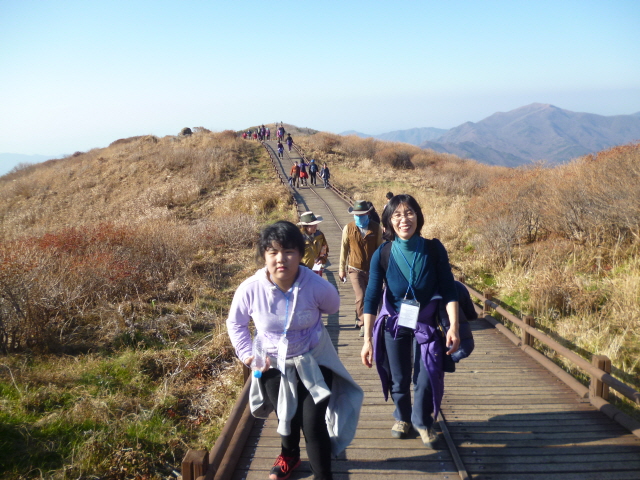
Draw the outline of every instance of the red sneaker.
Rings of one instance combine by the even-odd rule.
[[[270,472],[269,480],[284,480],[288,479],[294,469],[298,467],[301,463],[299,456],[293,457],[287,457],[279,454]]]

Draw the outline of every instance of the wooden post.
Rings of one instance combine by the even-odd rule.
[[[483,291],[483,295],[486,299],[483,303],[483,311],[482,313],[483,317],[489,315],[491,311],[491,307],[488,305],[488,301],[492,300],[492,295],[490,291],[486,290],[487,291]]]
[[[521,333],[522,345],[533,346],[534,337],[529,334],[523,327]],[[527,325],[535,328],[535,319],[532,315],[528,315],[522,318],[523,322]]]
[[[208,464],[208,454],[207,450],[188,450],[182,462],[182,476],[183,480],[195,480],[199,477],[204,476],[207,470]]]
[[[609,386],[605,384],[594,376],[592,376],[590,384],[590,397],[600,397],[607,401],[609,394]],[[592,364],[599,369],[607,373],[611,373],[611,361],[606,355],[593,355],[592,360]]]

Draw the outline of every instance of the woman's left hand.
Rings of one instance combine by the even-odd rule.
[[[455,353],[458,349],[460,344],[460,340],[458,336],[458,332],[455,332],[453,328],[450,328],[447,333],[446,341],[446,345],[448,349],[447,354],[448,355]]]

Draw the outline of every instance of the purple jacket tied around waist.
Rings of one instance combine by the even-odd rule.
[[[439,337],[440,333],[437,328],[435,315],[439,305],[440,300],[433,300],[422,309],[419,314],[417,327],[415,331],[415,337],[420,347],[422,360],[429,376],[433,394],[433,406],[434,418],[437,418],[444,392],[444,380],[443,361],[444,349],[443,342]],[[374,324],[373,337],[374,357],[382,385],[383,394],[386,402],[391,388],[391,374],[385,346],[385,329],[395,337],[399,328],[405,328],[397,326],[398,314],[387,300],[386,289],[383,293],[383,304],[379,315]]]

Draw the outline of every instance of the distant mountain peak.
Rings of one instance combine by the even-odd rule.
[[[607,116],[569,111],[550,104],[533,103],[507,112],[498,112],[476,123],[466,122],[450,130],[436,140],[422,144],[422,148],[431,148],[437,151],[452,153],[486,163],[512,166],[538,160],[545,160],[556,163],[564,162],[577,157],[640,139],[640,114]]]

